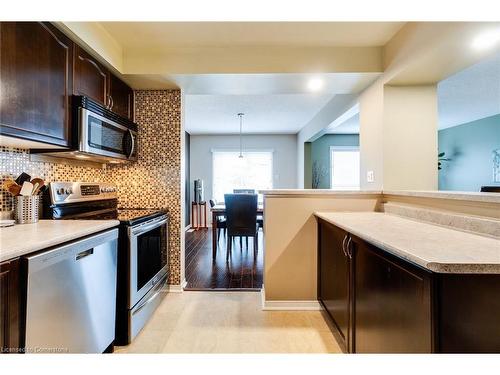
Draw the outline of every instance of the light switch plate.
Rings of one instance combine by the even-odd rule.
[[[367,171],[367,182],[374,182],[374,171]]]

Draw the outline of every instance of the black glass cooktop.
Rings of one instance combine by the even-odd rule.
[[[125,224],[132,225],[148,220],[161,215],[166,214],[166,211],[162,210],[148,209],[118,209],[116,219]]]

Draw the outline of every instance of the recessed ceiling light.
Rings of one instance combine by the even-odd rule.
[[[307,85],[309,90],[312,91],[318,91],[322,88],[324,83],[323,80],[317,77],[314,77],[309,80]]]
[[[500,42],[500,30],[492,30],[482,34],[475,38],[472,45],[475,49],[480,50],[484,50],[490,48],[494,46]]]

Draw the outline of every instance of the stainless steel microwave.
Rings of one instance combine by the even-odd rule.
[[[115,162],[136,161],[138,156],[137,153],[138,144],[137,139],[137,125],[132,121],[116,114],[100,104],[85,96],[74,96],[72,99],[73,114],[72,119],[74,139],[73,146],[70,150],[37,150],[37,153],[43,153],[51,156],[85,160],[105,163],[106,162]]]

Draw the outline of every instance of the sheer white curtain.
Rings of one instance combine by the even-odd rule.
[[[213,164],[213,180],[212,193],[215,200],[223,202],[225,193],[232,193],[234,189],[253,189],[257,191],[263,189],[273,189],[273,151],[247,151],[243,152],[243,158],[239,158],[239,151],[212,150]],[[259,194],[259,199],[261,202],[262,198]]]

